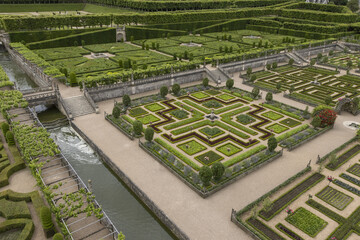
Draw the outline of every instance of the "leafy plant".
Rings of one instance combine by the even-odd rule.
[[[209,166],[204,165],[206,166],[201,167],[200,171],[199,172],[199,176],[204,186],[208,186],[212,177],[213,176],[212,171]]]

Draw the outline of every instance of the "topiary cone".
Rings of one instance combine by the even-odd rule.
[[[52,237],[55,233],[54,229],[54,225],[52,221],[50,209],[47,207],[42,207],[40,211],[40,217],[41,221],[44,231],[45,234],[47,238]]]
[[[57,233],[53,236],[53,240],[63,240],[63,237],[61,233]]]

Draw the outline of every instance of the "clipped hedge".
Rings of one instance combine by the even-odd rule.
[[[266,149],[267,147],[263,145],[260,145],[246,152],[236,156],[224,162],[224,166],[227,167],[231,166],[257,153]]]
[[[147,39],[155,38],[159,38],[170,35],[171,36],[176,36],[185,35],[188,33],[185,31],[176,30],[164,29],[160,29],[143,27],[127,26],[125,30],[126,30],[126,35],[129,39],[133,37],[134,40]]]
[[[77,42],[79,46],[84,40],[86,45],[95,44],[109,43],[116,42],[116,28],[110,28],[108,29],[97,30],[92,32],[88,32],[72,35],[46,40],[27,44],[27,47],[30,49],[57,48],[58,47],[67,47],[74,46],[74,42]]]
[[[3,187],[9,184],[9,179],[12,174],[26,167],[25,163],[19,153],[15,146],[9,146],[9,149],[14,157],[14,159],[15,163],[11,164],[5,168],[0,172],[0,187]]]
[[[86,29],[74,29],[60,30],[56,30],[30,31],[10,32],[9,34],[11,42],[20,42],[24,41],[25,43],[29,43],[43,41],[61,37],[66,37],[66,36],[78,34],[88,32],[92,32],[101,29],[97,28],[90,28]]]
[[[31,220],[27,219],[12,219],[8,220],[4,220],[6,221],[0,223],[0,234],[4,232],[11,231],[9,230],[17,229],[21,228],[22,230],[20,234],[17,239],[27,240],[31,240],[34,230],[35,229],[34,224]]]

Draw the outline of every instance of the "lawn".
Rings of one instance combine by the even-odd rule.
[[[141,121],[144,125],[151,123],[150,122],[152,123],[156,122],[160,120],[159,118],[151,114],[143,116],[141,116],[136,118],[136,120],[137,120]]]
[[[325,228],[328,223],[313,213],[301,207],[300,207],[292,214],[288,216],[285,220],[299,229],[308,235],[312,237],[315,237],[321,230]]]
[[[104,44],[101,44],[87,45],[83,48],[92,52],[98,53],[103,52],[108,52],[113,54],[115,53],[131,51],[136,51],[141,50],[141,48],[134,46],[130,44],[124,43],[108,43]]]
[[[137,108],[135,108],[130,110],[130,114],[129,114],[130,116],[135,117],[149,113],[147,111],[139,107]]]
[[[136,10],[123,8],[111,7],[101,6],[93,4],[86,4],[84,8],[82,10],[87,12],[94,13],[131,13],[142,12]]]
[[[197,93],[193,93],[190,95],[198,99],[202,99],[210,97],[209,95],[203,92],[195,92]]]
[[[212,89],[208,90],[206,90],[205,93],[215,96],[214,95],[220,94],[222,92]]]
[[[210,128],[211,127],[206,127],[199,130],[199,131],[209,137],[212,138],[216,137],[225,133],[225,132],[220,129],[216,127]]]
[[[283,115],[276,113],[272,111],[267,112],[262,114],[261,115],[275,121],[276,120],[277,120],[283,117]]]
[[[216,153],[212,151],[209,151],[205,153],[195,157],[195,159],[202,163],[202,164],[206,165],[210,165],[217,161],[219,161],[223,159],[223,157]]]
[[[179,148],[189,155],[193,155],[202,151],[206,150],[207,148],[196,141],[195,140],[191,140],[182,144],[177,145],[178,149]]]
[[[84,55],[90,54],[91,53],[87,50],[80,47],[66,47],[62,48],[55,48],[45,49],[33,50],[33,52],[34,52],[46,60],[50,60],[67,59],[72,58],[81,57]]]
[[[241,114],[236,117],[237,121],[245,125],[247,125],[248,124],[257,121],[254,118],[246,114]]]
[[[177,109],[173,111],[172,110],[170,114],[176,118],[179,119],[184,119],[188,117],[189,113],[186,111],[181,109]]]
[[[222,95],[218,95],[217,98],[221,99],[225,101],[231,100],[236,98],[235,97],[231,95],[227,94],[220,94]]]
[[[153,103],[145,106],[144,107],[152,112],[157,112],[157,111],[165,109],[166,108],[158,103]]]
[[[227,156],[231,156],[241,151],[242,151],[242,149],[238,147],[237,148],[234,144],[230,143],[226,143],[226,144],[216,148],[216,150],[222,153]]]
[[[281,121],[280,122],[280,123],[289,127],[293,127],[297,126],[301,124],[301,122],[294,120],[290,118],[286,118],[288,119],[285,119]]]
[[[208,108],[220,108],[224,106],[219,102],[215,100],[210,100],[208,101],[207,101],[204,103],[202,105]]]
[[[289,128],[276,123],[272,125],[265,128],[277,134],[281,133],[289,129]]]

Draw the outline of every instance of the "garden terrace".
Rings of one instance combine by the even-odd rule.
[[[304,112],[298,109],[294,112],[288,112],[292,107],[287,105],[282,109],[276,107],[271,104],[265,104],[261,105],[254,103],[250,93],[234,88],[230,90],[205,88],[201,86],[197,86],[181,90],[180,96],[173,96],[169,99],[162,99],[156,95],[132,101],[132,107],[128,109],[126,114],[116,118],[110,114],[105,118],[120,130],[132,138],[132,125],[135,120],[142,121],[144,129],[151,126],[155,131],[155,141],[142,143],[142,147],[178,174],[197,190],[203,188],[198,176],[201,166],[210,166],[217,162],[221,162],[225,167],[226,174],[218,181],[213,180],[207,188],[209,192],[223,185],[232,179],[248,172],[261,164],[271,160],[279,154],[278,152],[269,153],[266,149],[266,142],[270,136],[274,136],[282,142],[297,133],[312,129],[304,121]],[[243,115],[251,117],[251,122],[243,123],[237,118]],[[217,116],[218,120],[213,121],[204,117],[212,113]],[[124,109],[123,104],[118,104],[117,108]],[[302,142],[304,138],[299,138],[296,142]],[[311,130],[317,134],[319,130]]]
[[[306,169],[300,172],[250,204],[243,209],[233,214],[232,220],[237,222],[242,228],[263,239],[291,239],[300,240],[312,238],[321,239],[347,239],[351,234],[360,235],[358,224],[360,223],[359,211],[360,191],[356,186],[360,186],[360,182],[352,172],[356,173],[356,169],[359,155],[355,152],[348,160],[352,165],[347,171],[351,174],[345,174],[341,168],[337,168],[332,171],[328,169],[320,170],[323,174]],[[358,145],[357,141],[353,139],[326,155],[326,160],[331,153],[340,156],[345,154]],[[327,180],[323,181],[324,177],[328,175]]]
[[[323,57],[322,62],[321,60],[319,61],[338,68],[347,69],[351,69],[358,68],[359,59],[359,55],[355,54],[345,53],[338,53],[329,58],[328,61],[325,62]],[[351,64],[348,63],[350,62]]]
[[[331,96],[332,101],[329,105],[334,106],[339,99],[346,97],[353,98],[359,96],[360,88],[360,77],[349,75],[345,75],[338,77],[336,76],[337,72],[319,68],[309,67],[303,68],[291,66],[284,66],[270,71],[260,72],[253,73],[258,77],[253,83],[249,82],[252,85],[277,92],[284,91],[289,91],[293,88],[291,93],[287,95],[292,99],[312,105],[325,104],[326,97]],[[320,84],[313,84],[315,80]],[[280,89],[276,88],[280,83]]]

